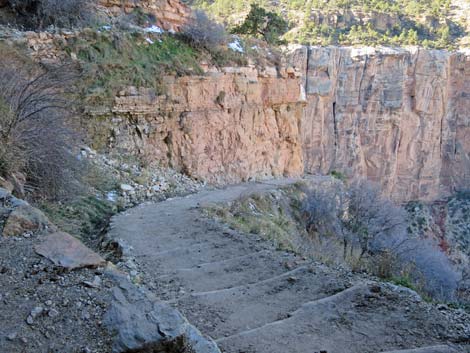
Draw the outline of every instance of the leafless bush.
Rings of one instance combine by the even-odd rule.
[[[415,285],[428,295],[438,300],[453,300],[461,277],[445,254],[437,246],[426,239],[410,238],[406,230],[406,214],[404,209],[394,204],[389,200],[382,196],[378,186],[366,181],[356,181],[347,188],[336,187],[320,190],[308,190],[302,206],[307,232],[314,233],[318,236],[336,237],[337,241],[343,244],[343,260],[350,265],[365,269],[374,274],[386,278],[399,277],[403,276],[412,279]],[[338,251],[331,252],[332,241],[328,241],[328,256],[340,256]],[[322,244],[318,244],[324,253]]]
[[[406,231],[406,212],[402,207],[398,207],[388,199],[382,196],[379,186],[370,182],[363,180],[353,182],[348,191],[348,215],[345,223],[345,227],[356,236],[361,248],[361,257],[367,253],[371,255],[382,249],[381,242],[395,234],[404,234]]]
[[[408,264],[410,269],[408,274],[414,281],[421,290],[431,297],[443,301],[452,301],[457,300],[456,294],[461,276],[456,270],[446,254],[442,252],[438,246],[428,239],[420,239],[414,238],[407,241],[399,248],[395,250],[394,254],[399,260],[402,265]]]
[[[380,243],[391,235],[397,233],[404,234],[406,226],[406,215],[404,210],[381,196],[380,189],[376,185],[366,181],[356,181],[349,188],[345,189],[336,185],[329,189],[309,191],[303,205],[303,211],[308,231],[314,230],[320,234],[334,234],[341,239],[344,245],[343,257],[346,258],[346,253],[348,246],[352,255],[354,246],[358,245],[360,249],[359,262],[365,254],[372,255],[383,248]]]
[[[192,46],[199,48],[203,48],[208,50],[212,50],[222,45],[226,44],[227,36],[226,32],[223,26],[209,19],[205,12],[201,10],[196,10],[195,12],[194,19],[182,29],[183,36]]]
[[[312,190],[307,190],[307,197],[303,200],[302,211],[307,230],[311,234],[316,233],[320,242],[325,236],[328,241],[330,250],[333,246],[329,240],[335,237],[343,244],[343,259],[345,260],[347,256],[347,252],[348,244],[351,238],[347,229],[344,225],[344,221],[347,216],[347,203],[345,189],[338,185],[330,189]]]
[[[73,147],[76,140],[76,136],[69,127],[72,110],[72,104],[68,97],[73,83],[77,77],[77,70],[68,64],[58,67],[45,67],[38,69],[31,64],[18,63],[14,56],[10,58],[4,58],[0,63],[0,109],[2,113],[0,117],[0,173],[6,177],[15,173],[24,173],[27,178],[27,185],[34,194],[50,198],[56,198],[62,196],[71,189],[72,183],[79,168],[77,159],[73,156]]]
[[[52,25],[62,27],[71,27],[90,23],[93,17],[92,4],[92,0],[8,0],[9,7],[19,16],[20,16],[25,24],[31,27],[38,28],[43,28]]]

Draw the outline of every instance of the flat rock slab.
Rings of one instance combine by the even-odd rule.
[[[56,265],[69,270],[86,267],[98,267],[103,265],[107,262],[102,257],[84,245],[84,244],[74,237],[67,233],[61,232],[56,232],[45,237],[43,242],[35,247],[36,253],[45,257],[52,261]]]

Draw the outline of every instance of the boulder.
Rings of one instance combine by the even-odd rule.
[[[201,353],[220,353],[219,349],[213,341],[205,337],[182,316],[180,312],[169,305],[160,301],[149,292],[132,284],[124,275],[114,271],[113,276],[118,280],[119,286],[112,288],[113,296],[111,304],[105,316],[104,324],[114,336],[113,353],[145,351],[171,351]]]
[[[14,205],[18,205],[11,212],[5,222],[2,234],[5,236],[19,236],[27,232],[36,232],[45,230],[50,224],[46,216],[39,210],[17,199],[12,199]],[[21,202],[16,202],[17,200]]]
[[[106,261],[99,255],[87,247],[81,242],[70,234],[62,232],[57,232],[47,236],[39,245],[35,246],[36,253],[45,257],[52,261],[56,265],[64,268],[70,270],[87,267],[95,268],[106,264]]]

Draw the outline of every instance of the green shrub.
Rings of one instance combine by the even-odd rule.
[[[346,175],[341,172],[334,170],[333,169],[330,173],[330,174],[332,177],[344,182],[348,180],[347,179]]]

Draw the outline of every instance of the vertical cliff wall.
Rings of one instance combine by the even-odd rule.
[[[421,199],[430,200],[451,192],[456,188],[470,185],[470,57],[463,54],[432,50],[405,50],[301,47],[295,50],[290,60],[304,75],[302,80],[307,94],[307,103],[302,120],[302,140],[305,171],[312,173],[326,173],[332,170],[338,170],[350,176],[363,176],[381,183],[389,194],[399,200]]]
[[[150,90],[131,88],[120,93],[110,110],[91,114],[102,116],[102,123],[91,135],[104,136],[105,144],[115,149],[138,154],[148,160],[161,162],[186,172],[192,176],[219,183],[236,182],[256,178],[299,175],[304,172],[326,174],[333,170],[340,171],[351,177],[364,177],[382,184],[387,193],[400,201],[413,199],[432,200],[450,193],[456,189],[470,186],[470,55],[431,50],[393,50],[389,49],[315,48],[300,47],[293,50],[284,69],[228,68],[209,72],[205,75],[166,79],[166,95],[157,97]]]

